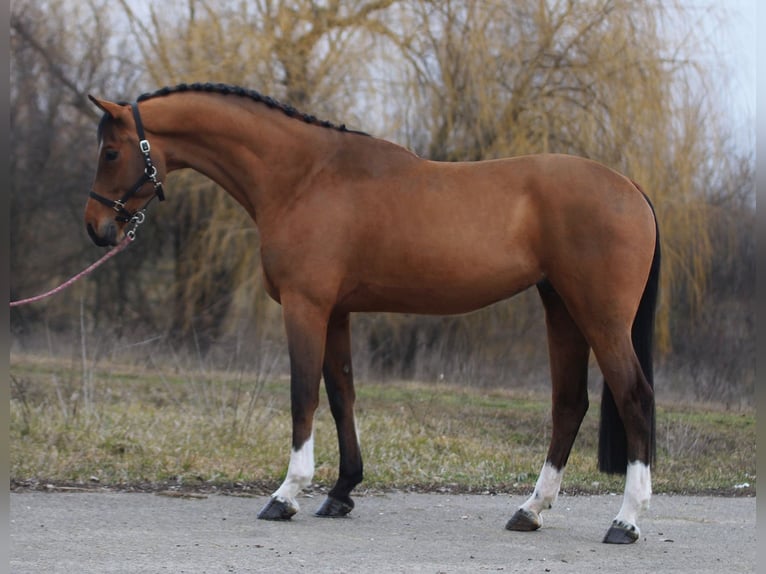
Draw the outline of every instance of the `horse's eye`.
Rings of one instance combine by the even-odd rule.
[[[120,153],[116,150],[111,149],[107,149],[105,152],[105,159],[108,161],[113,161],[117,159]]]

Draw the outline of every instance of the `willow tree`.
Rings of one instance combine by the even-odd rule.
[[[711,247],[708,214],[711,181],[726,185],[739,167],[726,146],[730,135],[712,85],[719,80],[696,56],[707,41],[699,24],[704,10],[681,2],[646,3],[623,0],[557,1],[521,0],[510,2],[470,0],[414,1],[400,7],[395,17],[407,42],[400,44],[404,61],[402,97],[413,103],[399,109],[405,142],[423,155],[440,160],[471,160],[543,152],[571,153],[599,160],[635,179],[654,201],[661,229],[664,260],[658,327],[661,349],[670,349],[669,315],[681,296],[700,303],[709,269]]]

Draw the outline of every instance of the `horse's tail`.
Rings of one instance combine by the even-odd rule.
[[[631,330],[633,346],[647,382],[654,389],[652,352],[655,314],[658,292],[661,256],[659,227],[653,205],[641,188],[634,182],[636,187],[644,196],[651,209],[655,219],[656,237],[655,248],[649,276]],[[627,467],[627,441],[625,429],[618,413],[614,399],[609,387],[605,383],[602,393],[598,459],[601,472],[616,474],[625,474]],[[656,428],[654,404],[654,395],[652,395],[651,412],[651,425],[650,464],[653,463],[656,453]]]

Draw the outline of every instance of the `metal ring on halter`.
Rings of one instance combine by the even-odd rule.
[[[133,214],[129,222],[134,225],[125,233],[131,240],[134,240],[136,236],[136,231],[139,226],[145,222],[146,216],[145,212],[143,209]]]

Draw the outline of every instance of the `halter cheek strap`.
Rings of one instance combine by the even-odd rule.
[[[131,107],[139,140],[139,147],[144,159],[145,167],[143,174],[135,184],[125,192],[119,200],[113,200],[97,194],[91,190],[89,196],[117,212],[115,220],[121,222],[129,222],[138,212],[144,209],[156,197],[163,202],[165,198],[162,184],[157,177],[157,167],[153,164],[150,154],[151,146],[146,138],[142,121],[140,115],[137,102],[131,105]],[[140,210],[133,212],[129,211],[125,206],[128,200],[134,195],[146,184],[151,182],[154,187],[154,193]]]

